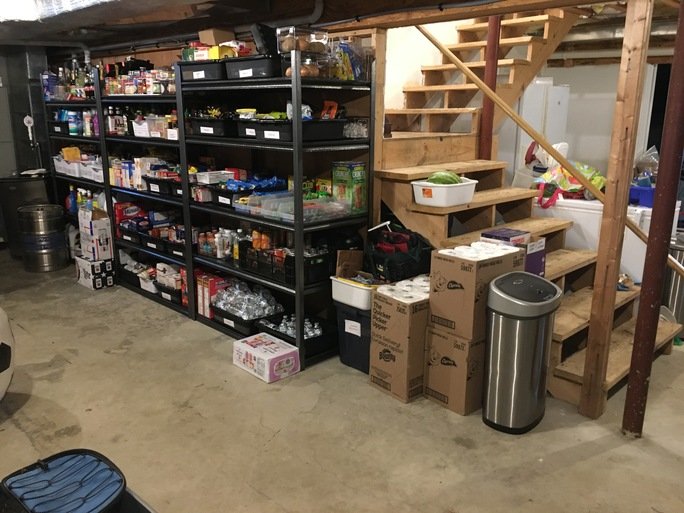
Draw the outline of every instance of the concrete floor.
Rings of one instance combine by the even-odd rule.
[[[26,274],[0,250],[0,305],[10,315],[17,344],[15,376],[5,400],[0,405],[0,477],[52,452],[77,447],[89,447],[108,455],[126,474],[129,486],[161,513],[216,512],[461,512],[636,512],[681,513],[684,509],[684,351],[679,349],[655,362],[644,439],[628,440],[619,433],[625,389],[611,399],[606,413],[599,421],[588,421],[567,404],[549,398],[545,420],[531,433],[518,437],[499,433],[484,426],[478,414],[462,418],[424,399],[405,406],[368,385],[364,376],[333,358],[283,382],[267,385],[232,365],[230,338],[121,288],[92,292],[74,283],[71,269],[44,275]]]

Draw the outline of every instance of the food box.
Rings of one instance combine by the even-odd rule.
[[[351,213],[363,213],[367,211],[367,176],[364,162],[333,162],[332,175],[332,195],[335,200],[348,204],[351,208]]]
[[[233,346],[233,364],[268,383],[274,382],[299,372],[300,366],[299,352],[297,348],[274,336],[264,333],[260,333],[243,339],[234,341]]]
[[[92,290],[98,290],[106,287],[110,287],[114,285],[114,280],[113,259],[95,261],[79,256],[75,256],[75,263],[77,282],[82,285]]]
[[[196,174],[197,179],[197,183],[204,184],[213,184],[228,181],[226,180],[234,179],[235,175],[234,171],[222,170],[212,171],[200,172]]]
[[[412,181],[415,203],[422,205],[440,207],[447,207],[465,204],[471,201],[474,195],[477,180],[461,177],[462,182],[457,184],[441,184],[431,183],[427,181]]]

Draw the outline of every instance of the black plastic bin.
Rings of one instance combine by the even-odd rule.
[[[224,119],[208,118],[192,117],[190,120],[192,135],[197,136],[236,137],[238,134],[237,121],[232,119]]]
[[[246,320],[230,312],[223,310],[212,305],[211,308],[216,322],[223,324],[244,335],[252,335],[258,333],[257,325],[256,324],[259,319]]]
[[[139,244],[141,241],[141,236],[139,232],[125,228],[120,225],[119,228],[120,238],[128,242],[135,244]]]
[[[156,194],[171,195],[174,187],[182,185],[180,183],[175,181],[176,180],[161,178],[155,178],[146,176],[142,176],[145,181],[148,192]]]
[[[132,286],[136,287],[140,287],[140,283],[139,278],[137,274],[131,271],[125,270],[124,266],[120,266],[117,274],[119,281],[127,283]]]
[[[326,253],[326,254],[304,257],[304,283],[307,285],[323,281],[329,280],[332,270],[332,253]],[[295,264],[295,259],[294,255],[285,255],[282,271],[283,271],[282,279],[286,283],[294,287],[296,275]],[[277,266],[277,262],[274,262],[274,268]],[[280,279],[279,274],[275,279]]]
[[[192,61],[179,63],[181,73],[182,81],[220,80],[226,78],[225,71],[225,67],[223,61],[213,60],[207,60],[205,61]]]
[[[250,138],[254,139],[257,135],[257,130],[259,126],[259,121],[255,120],[238,120],[237,125],[238,137]]]
[[[161,298],[172,303],[180,305],[182,300],[182,293],[181,289],[176,289],[164,286],[155,280],[154,283],[159,292]]]
[[[302,122],[302,141],[311,141],[338,140],[343,138],[344,126],[347,120],[312,120]],[[281,142],[292,142],[292,125],[291,121],[270,120],[262,120],[257,124],[256,138],[258,141]]]
[[[48,130],[51,134],[68,136],[70,135],[69,131],[68,122],[64,121],[58,121],[50,120],[47,122],[48,126]]]
[[[275,77],[281,75],[281,67],[279,58],[268,55],[263,55],[259,56],[255,56],[231,58],[225,60],[225,71],[227,79],[245,79]]]
[[[185,242],[169,241],[165,241],[166,249],[167,253],[172,256],[179,258],[185,258],[186,253],[186,249]]]
[[[140,234],[140,245],[152,250],[162,252],[166,252],[166,247],[167,241],[166,241],[152,237],[146,234]]]
[[[311,320],[320,323],[323,331],[322,335],[315,337],[305,339],[306,354],[308,359],[317,355],[331,350],[337,347],[338,341],[335,325],[331,321],[313,316]],[[283,315],[279,315],[259,320],[256,324],[257,332],[265,332],[274,336],[292,345],[296,345],[295,337],[291,337],[284,333],[273,327],[272,324],[279,325]]]
[[[343,364],[354,368],[367,374],[369,373],[370,346],[371,332],[371,310],[361,310],[351,306],[338,302],[334,302],[337,310],[337,319],[340,359]]]

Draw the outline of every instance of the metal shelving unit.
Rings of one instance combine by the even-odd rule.
[[[49,134],[49,139],[57,141],[64,141],[72,143],[83,143],[96,145],[100,145],[100,138],[98,137],[77,136],[63,135],[53,134]]]
[[[373,160],[371,139],[345,139],[329,141],[304,141],[302,135],[302,120],[300,114],[292,119],[292,142],[264,141],[233,137],[189,136],[181,138],[181,164],[183,169],[187,169],[187,149],[212,147],[251,151],[253,156],[263,152],[280,152],[292,159],[295,210],[293,223],[263,218],[216,205],[187,202],[188,217],[192,220],[193,214],[204,213],[250,223],[255,226],[265,226],[291,232],[294,240],[295,272],[295,286],[289,286],[249,272],[223,260],[194,254],[193,264],[236,276],[249,282],[259,284],[293,297],[297,322],[295,337],[303,366],[317,362],[336,354],[336,349],[308,356],[304,335],[305,300],[308,295],[330,291],[330,280],[305,286],[304,247],[306,234],[349,226],[359,226],[368,222],[368,213],[304,224],[303,185],[305,171],[304,154],[311,153],[368,152],[369,169]],[[242,95],[252,101],[255,95],[266,95],[270,92],[289,92],[293,112],[301,113],[302,94],[308,90],[321,90],[328,94],[346,91],[346,95],[368,95],[370,107],[368,116],[370,120],[369,134],[373,134],[372,125],[372,85],[368,82],[341,82],[337,80],[304,78],[300,76],[301,53],[294,50],[290,55],[294,72],[290,78],[282,77],[255,79],[184,82],[176,87],[179,94],[178,110],[179,114],[179,125],[184,125],[182,102],[190,100],[197,104],[203,101],[214,101],[217,93],[226,92],[233,99]],[[228,328],[198,315],[202,323],[232,336],[240,336]],[[370,173],[368,173],[368,198],[372,197]]]
[[[89,187],[93,188],[104,189],[105,186],[104,183],[96,182],[95,181],[78,177],[72,177],[64,174],[54,173],[55,179],[78,185],[85,187]]]
[[[167,263],[181,266],[185,266],[186,262],[181,258],[169,255],[141,244],[136,244],[119,238],[115,238],[115,244],[120,247],[144,253]]]
[[[120,194],[129,196],[158,202],[180,207],[184,204],[182,200],[172,196],[165,195],[121,187],[111,186],[111,190],[113,194]]]
[[[155,95],[138,94],[134,95],[108,95],[102,97],[102,103],[107,104],[129,104],[136,103],[159,104],[175,104],[177,100],[175,95]]]
[[[126,136],[113,136],[107,135],[104,140],[108,143],[122,143],[141,146],[150,146],[150,145],[166,147],[179,147],[179,142],[172,140],[162,138]]]

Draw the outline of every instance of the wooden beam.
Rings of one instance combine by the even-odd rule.
[[[640,0],[635,2],[629,2],[626,14],[622,57],[617,87],[617,97],[614,115],[610,157],[608,162],[606,190],[599,243],[592,305],[579,412],[591,418],[598,418],[604,412],[608,393],[603,386],[606,376],[612,328],[612,324],[605,321],[613,317],[624,231],[626,223],[640,106],[643,89],[644,73],[654,0]]]
[[[424,27],[419,25],[417,29],[440,50],[447,59],[458,67],[460,71],[486,95],[492,99],[497,106],[534,140],[552,157],[580,183],[600,201],[605,202],[604,193],[595,187],[583,174],[578,171],[570,161],[556,150],[548,140],[521,117],[504,101],[493,91],[459,59]],[[647,243],[649,237],[632,221],[626,218],[626,225],[642,242]],[[674,257],[668,256],[668,266],[673,269],[676,273],[684,278],[684,267]]]
[[[383,29],[376,29],[372,36],[372,46],[375,51],[375,59],[374,66],[375,74],[373,78],[374,84],[374,95],[373,102],[374,114],[373,132],[372,136],[374,143],[373,149],[372,174],[373,179],[372,190],[371,220],[373,225],[377,225],[381,221],[382,185],[382,179],[375,177],[374,171],[382,169],[383,159],[383,147],[385,90],[386,72],[386,47],[387,31]]]
[[[452,21],[499,15],[512,14],[520,12],[581,5],[587,2],[580,2],[576,0],[503,0],[480,5],[469,4],[463,7],[435,7],[434,3],[422,7],[415,2],[411,2],[413,9],[390,14],[381,14],[364,17],[330,26],[329,30],[349,30],[372,27],[392,28],[448,21]]]
[[[487,44],[485,48],[485,58],[484,81],[492,90],[496,90],[499,50],[499,43],[501,31],[501,15],[496,15],[489,18],[488,23]],[[491,160],[492,154],[492,142],[494,126],[494,115],[495,107],[493,101],[489,98],[485,96],[483,100],[480,122],[479,159]]]
[[[661,4],[674,9],[679,9],[680,7],[680,1],[678,0],[660,0]]]
[[[594,65],[603,65],[618,64],[622,61],[620,57],[598,57],[594,58],[588,57],[582,57],[584,58],[551,59],[547,61],[547,68],[568,68],[577,66]],[[670,55],[659,55],[655,56],[648,56],[647,59],[648,64],[668,64],[672,63],[673,57]]]
[[[638,437],[642,435],[651,372],[652,356],[656,343],[656,334],[659,322],[659,309],[664,278],[664,263],[670,244],[670,224],[677,197],[684,141],[684,126],[681,121],[684,116],[684,4],[680,5],[676,47],[669,83],[666,109],[663,126],[658,177],[655,194],[651,226],[644,267],[650,271],[644,275],[642,291],[636,325],[624,411],[622,429],[624,434]]]

